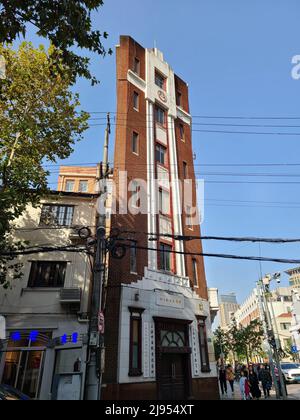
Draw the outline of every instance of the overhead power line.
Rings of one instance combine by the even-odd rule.
[[[161,237],[170,238],[181,241],[204,240],[226,241],[235,242],[241,242],[264,243],[277,243],[279,244],[300,242],[300,238],[277,238],[255,237],[246,236],[244,237],[222,236],[205,236],[185,235],[181,235],[161,234],[145,232],[138,232],[125,230],[121,233],[128,234],[142,234],[148,236],[152,238],[159,238]]]
[[[146,247],[130,245],[123,245],[129,248],[133,248],[139,250],[153,251],[165,253],[170,254],[175,254],[193,256],[199,256],[217,258],[225,259],[244,260],[254,261],[269,262],[273,262],[287,264],[300,264],[300,259],[288,259],[276,258],[266,257],[246,256],[242,256],[226,254],[199,253],[186,252],[174,251],[162,250],[155,248]]]
[[[300,116],[258,116],[228,115],[192,115],[191,114],[192,118],[207,119],[222,119],[253,120],[300,120]],[[105,115],[108,113],[112,114],[125,115],[129,114],[127,112],[105,111],[85,111],[91,114],[105,114]]]

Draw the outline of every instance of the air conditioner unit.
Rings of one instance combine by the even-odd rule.
[[[60,302],[63,304],[80,304],[81,300],[81,289],[79,288],[63,288],[65,289],[61,289],[60,296]]]

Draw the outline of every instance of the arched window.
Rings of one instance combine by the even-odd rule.
[[[176,331],[161,331],[161,346],[164,347],[185,347],[185,336],[184,332]]]

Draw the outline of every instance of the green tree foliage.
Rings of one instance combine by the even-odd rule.
[[[260,355],[264,352],[262,351],[263,335],[263,330],[261,322],[257,320],[253,320],[246,327],[238,326],[234,322],[228,333],[228,341],[230,342],[231,350],[237,355],[239,359],[246,359],[248,363],[252,359],[254,355]]]
[[[213,343],[214,341],[215,356],[217,360],[220,358],[221,354],[223,354],[225,359],[226,359],[231,349],[231,345],[230,345],[228,333],[224,331],[221,327],[217,327],[219,328],[214,332]]]
[[[102,41],[108,37],[107,32],[102,32],[93,29],[91,16],[92,12],[97,11],[103,4],[103,0],[0,0],[0,43],[13,42],[21,35],[25,36],[29,22],[36,28],[37,35],[49,39],[54,46],[62,52],[62,58],[72,71],[72,78],[74,82],[77,76],[82,76],[96,83],[97,81],[91,74],[89,70],[89,58],[79,55],[74,52],[74,48],[85,49],[104,57],[106,53],[112,54],[111,48],[107,52]]]
[[[6,78],[0,81],[0,251],[13,251],[21,245],[11,243],[9,236],[13,221],[22,214],[28,204],[38,205],[40,199],[47,191],[47,177],[49,173],[43,169],[42,163],[46,161],[55,163],[57,159],[67,158],[73,150],[74,143],[82,138],[83,133],[88,127],[87,121],[90,116],[86,113],[76,111],[80,104],[78,96],[70,91],[71,70],[65,65],[62,55],[52,45],[47,51],[42,47],[36,49],[29,43],[23,43],[17,51],[0,45],[0,56],[4,57],[6,64]],[[7,286],[7,259],[0,255],[0,284]],[[19,276],[19,270],[14,271],[17,266],[13,265],[9,268],[14,272],[14,276]]]

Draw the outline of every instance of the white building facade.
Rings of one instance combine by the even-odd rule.
[[[24,214],[15,222],[14,239],[29,241],[29,246],[38,249],[46,246],[51,248],[70,249],[39,252],[18,257],[18,262],[22,263],[23,279],[11,282],[11,289],[0,291],[0,312],[6,319],[6,339],[1,341],[0,382],[16,388],[33,399],[50,400],[78,400],[83,399],[87,353],[87,342],[89,326],[88,317],[90,295],[91,267],[87,253],[77,251],[83,244],[78,235],[79,229],[86,226],[95,226],[96,215],[95,210],[96,195],[90,194],[53,192],[43,200],[38,208],[28,207]]]

